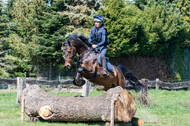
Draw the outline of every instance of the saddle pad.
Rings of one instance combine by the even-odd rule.
[[[114,72],[114,70],[112,65],[109,61],[109,59],[110,58],[106,57],[107,69],[108,71],[113,72]],[[98,62],[101,67],[102,65],[99,54],[97,52]]]

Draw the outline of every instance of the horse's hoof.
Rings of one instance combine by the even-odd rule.
[[[82,79],[76,80],[78,79],[74,79],[73,82],[74,85],[79,86],[83,86],[86,82],[86,81]]]
[[[77,86],[75,79],[73,80],[73,84]]]
[[[83,86],[86,82],[83,78],[81,81],[81,85]]]
[[[80,81],[79,81],[75,79],[73,80],[73,84],[77,86],[81,86],[81,85]]]

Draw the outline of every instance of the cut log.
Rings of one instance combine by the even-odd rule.
[[[118,86],[118,87],[110,89],[102,95],[101,95],[94,97],[74,97],[58,96],[49,94],[43,90],[37,85],[33,85],[28,87],[23,90],[22,96],[25,100],[25,110],[26,114],[30,117],[36,117],[40,116],[41,117],[45,120],[54,121],[63,121],[78,122],[97,121],[101,121],[110,122],[111,116],[111,101],[115,100],[114,109],[114,122],[126,122],[131,121],[132,117],[135,115],[136,111],[136,106],[134,101],[130,93],[126,90]]]

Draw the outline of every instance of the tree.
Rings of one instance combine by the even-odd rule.
[[[56,7],[55,5],[51,6],[47,6],[45,2],[42,0],[34,0],[32,1],[28,0],[20,1],[22,0],[17,0],[15,5],[14,3],[14,5],[12,13],[13,17],[13,19],[16,23],[17,24],[17,28],[16,32],[10,35],[9,38],[9,45],[14,51],[16,56],[17,55],[21,60],[26,62],[20,63],[19,62],[19,65],[25,67],[20,70],[23,71],[31,71],[35,68],[38,72],[43,70],[38,69],[43,67],[42,66],[47,68],[47,65],[50,65],[50,70],[49,75],[51,72],[52,66],[56,66],[59,64],[63,63],[63,58],[61,48],[61,43],[65,38],[65,34],[67,33],[66,26],[64,25],[68,24],[68,19],[66,16],[64,17],[57,12]],[[30,66],[32,65],[33,67]]]
[[[2,14],[3,5],[3,1],[1,0],[0,1],[0,13]]]
[[[137,26],[137,24],[136,20],[138,20],[138,18],[136,18],[136,15],[141,12],[137,7],[132,4],[126,3],[125,1],[121,0],[113,0],[109,1],[105,1],[107,2],[105,3],[106,9],[104,10],[99,11],[99,14],[103,15],[105,19],[105,26],[108,30],[108,38],[110,42],[109,48],[108,55],[112,57],[119,56],[125,54],[134,54],[138,52],[138,48],[139,44],[138,41],[135,41],[137,38],[140,26]]]
[[[165,51],[169,49],[170,45],[180,43],[181,45],[185,45],[188,34],[187,28],[189,27],[184,23],[183,16],[179,14],[179,10],[175,8],[175,6],[166,1],[161,1],[149,0],[145,1],[145,5],[143,5],[143,9],[139,9],[135,6],[124,1],[120,0],[112,0],[110,1],[106,1],[106,9],[103,11],[99,11],[99,14],[102,14],[106,20],[105,25],[108,30],[108,37],[110,41],[108,55],[113,57],[118,56],[125,54],[130,55],[134,54],[143,55],[147,55],[156,56],[165,54]],[[178,37],[182,35],[184,37]]]
[[[177,10],[171,6],[167,6],[157,5],[156,6],[148,7],[147,6],[143,13],[144,14],[140,15],[140,16],[145,23],[143,23],[143,27],[145,32],[145,34],[141,39],[140,53],[155,55],[159,55],[163,54],[169,49],[170,45],[173,45],[179,43],[182,45],[186,44],[185,43],[185,41],[188,35],[187,28],[188,27],[183,20],[183,16],[179,15]]]
[[[181,13],[184,17],[184,19],[189,25],[190,21],[190,4],[189,0],[179,0],[176,4],[177,8],[179,9]]]
[[[147,0],[145,5],[140,5],[144,7],[142,10],[144,11],[142,16],[141,14],[140,17],[144,17],[142,19],[147,23],[143,23],[143,28],[146,34],[140,38],[144,41],[140,47],[141,54],[145,52],[147,54],[151,52],[151,55],[161,55],[168,65],[169,68],[173,74],[172,77],[180,81],[183,76],[184,72],[184,48],[189,42],[189,13],[188,15],[189,9],[189,2],[186,0],[177,0],[179,1],[171,0],[170,1],[164,0]]]
[[[66,28],[70,31],[69,34],[72,32],[75,33],[82,33],[88,36],[89,36],[90,32],[88,25],[91,20],[92,23],[93,15],[94,17],[97,13],[96,11],[101,8],[103,8],[104,0],[97,0],[99,1],[93,0],[75,0],[71,1],[65,2],[66,10],[59,13],[64,16],[68,16],[69,18],[70,25]],[[90,25],[91,27],[91,22]]]
[[[5,10],[6,4],[1,1],[0,2],[0,77],[8,77],[9,75],[9,73],[8,72],[12,70],[16,67],[14,63],[15,59],[15,58],[8,54],[8,48],[6,48],[6,44],[7,38],[11,31],[10,20],[9,16],[6,12]]]

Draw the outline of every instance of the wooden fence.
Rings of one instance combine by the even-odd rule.
[[[64,84],[65,89],[66,88],[67,88],[71,86],[73,82],[73,80],[67,80],[61,81],[53,80],[55,81],[42,80],[38,80],[25,78],[21,77],[17,77],[17,79],[0,79],[0,84],[8,84],[8,90],[12,89],[11,88],[11,85],[16,85],[17,87],[17,104],[19,104],[19,100],[23,89],[30,85],[36,84],[41,85],[53,85],[58,87],[58,90],[59,92]],[[91,83],[90,83],[86,80],[87,83],[82,87],[82,96],[90,96],[90,89]]]
[[[17,77],[17,79],[0,79],[0,84],[8,84],[8,90],[12,89],[11,88],[11,85],[16,85],[17,87],[17,102],[20,97],[22,90],[26,87],[30,85],[36,84],[43,85],[53,85],[58,87],[58,91],[60,91],[62,87],[63,86],[67,88],[69,88],[72,84],[73,86],[73,80],[68,80],[60,81],[56,80],[52,81],[44,80],[28,79],[28,78]],[[154,80],[156,81],[151,81],[147,79],[141,79],[141,82],[145,82],[142,80],[146,80],[147,89],[148,88],[154,88],[158,90],[159,89],[176,90],[183,89],[187,90],[190,86],[190,81],[185,82],[169,83],[161,81],[158,79]],[[90,91],[91,83],[86,80],[86,84],[83,87],[82,96],[88,96],[90,95]],[[133,87],[128,83],[130,82],[126,81],[126,88],[128,89],[132,89]]]
[[[182,82],[171,83],[167,82],[159,81],[161,80],[157,79],[155,80],[148,80],[148,88],[163,89],[171,90],[188,89],[190,86],[190,81]],[[41,85],[53,85],[57,86],[61,88],[60,84],[61,85],[65,87],[68,88],[72,85],[73,85],[73,80],[66,80],[62,81],[54,80],[53,81],[43,80],[30,79],[26,78],[26,85],[40,84]],[[8,87],[10,88],[11,85],[17,85],[18,78],[21,78],[19,77],[16,79],[0,79],[0,84],[6,84],[10,85]],[[126,88],[132,88],[132,86],[128,83],[130,82],[126,81]]]

